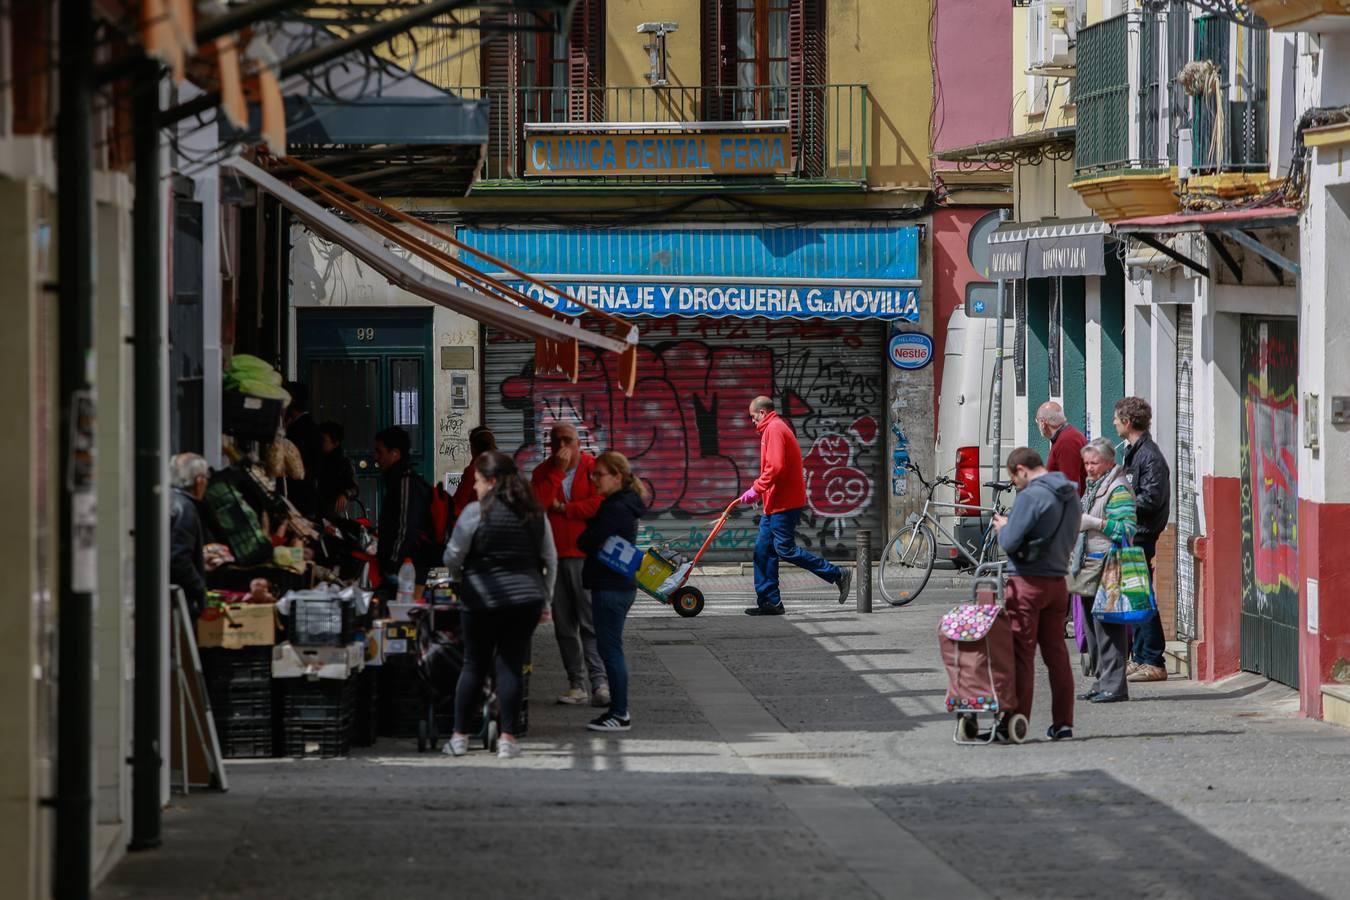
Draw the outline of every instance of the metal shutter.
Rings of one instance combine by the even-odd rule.
[[[1193,434],[1194,427],[1193,358],[1193,314],[1190,305],[1177,306],[1176,409],[1177,413],[1176,482],[1177,512],[1176,587],[1176,635],[1179,640],[1193,640],[1197,637],[1195,606],[1196,581],[1195,560],[1191,550],[1197,520],[1196,479]]]
[[[758,475],[759,438],[747,415],[750,402],[758,394],[770,394],[796,430],[805,459],[809,506],[798,529],[798,543],[834,560],[855,558],[854,531],[865,527],[880,542],[886,502],[881,475],[885,441],[885,324],[873,322],[842,322],[671,318],[638,320],[642,338],[635,395],[626,399],[616,384],[616,357],[583,350],[579,383],[533,373],[533,344],[489,330],[484,357],[484,416],[503,452],[514,453],[522,470],[528,473],[547,455],[547,431],[556,420],[574,423],[588,452],[617,449],[630,458],[636,473],[650,485],[655,496],[639,542],[644,545],[668,543],[676,548],[698,547],[715,517]],[[755,510],[739,509],[706,558],[715,561],[749,561],[758,528]]]

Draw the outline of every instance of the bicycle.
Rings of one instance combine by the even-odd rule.
[[[981,568],[997,561],[1001,552],[992,518],[1009,512],[1000,498],[1014,486],[1009,481],[991,481],[983,484],[995,491],[992,507],[986,507],[965,503],[952,503],[934,500],[934,493],[939,486],[960,486],[948,476],[937,476],[931,481],[926,480],[917,465],[911,461],[905,468],[916,476],[927,492],[921,512],[912,516],[888,542],[881,555],[879,573],[880,590],[884,599],[892,606],[903,606],[913,601],[928,583],[936,560],[937,542],[933,531],[940,533],[954,549],[954,560],[959,568],[979,572]],[[978,551],[974,553],[946,529],[931,512],[932,508],[958,510],[976,510],[980,514],[992,514],[981,535]]]

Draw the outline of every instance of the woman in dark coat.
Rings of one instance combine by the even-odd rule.
[[[558,561],[551,531],[528,483],[520,476],[512,458],[494,450],[480,455],[474,462],[474,486],[479,500],[468,505],[456,522],[443,558],[452,580],[459,583],[463,608],[461,615],[464,663],[456,689],[454,730],[445,751],[454,756],[465,755],[468,745],[467,731],[482,697],[483,681],[495,657],[496,691],[502,719],[498,758],[511,759],[521,755],[516,736],[523,691],[523,669],[529,655],[530,643],[546,599],[552,596]]]
[[[629,731],[631,726],[628,703],[628,671],[623,648],[623,631],[627,613],[635,601],[636,585],[632,578],[612,570],[596,557],[609,537],[617,536],[630,543],[636,541],[638,521],[645,511],[642,487],[633,474],[628,460],[620,452],[608,451],[597,458],[591,474],[596,490],[605,499],[577,541],[578,548],[587,554],[582,571],[583,585],[590,590],[597,644],[607,675],[611,701],[610,709],[589,723],[587,727],[591,731],[610,732]]]

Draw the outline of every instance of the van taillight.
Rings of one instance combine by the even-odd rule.
[[[957,504],[972,504],[961,508],[957,514],[963,516],[979,516],[980,487],[979,476],[980,467],[979,446],[959,448],[956,452]]]

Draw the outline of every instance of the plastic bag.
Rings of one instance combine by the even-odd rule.
[[[1092,610],[1093,615],[1103,621],[1118,624],[1137,624],[1145,621],[1156,612],[1156,603],[1151,586],[1149,569],[1143,549],[1138,547],[1117,547],[1112,550],[1105,562]]]

